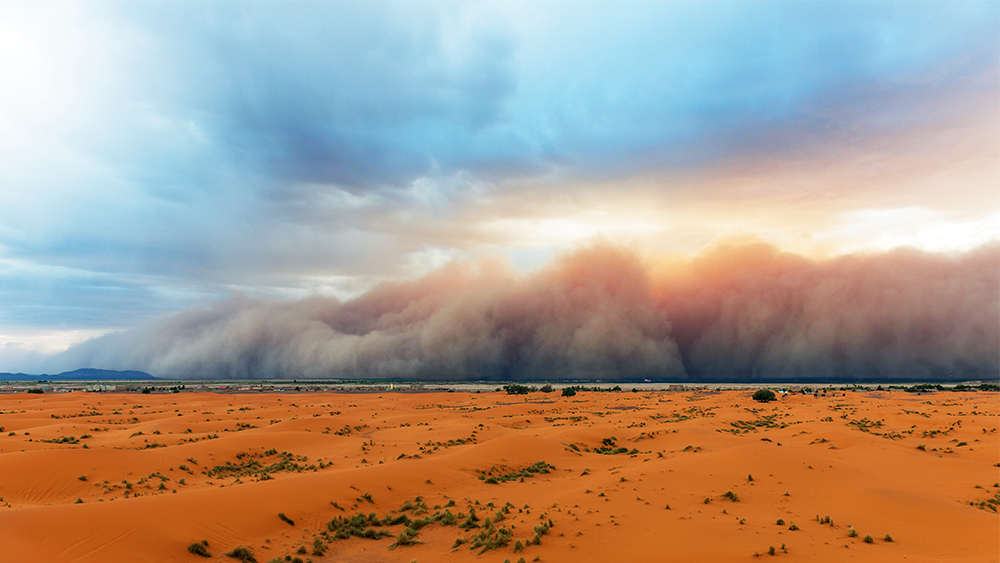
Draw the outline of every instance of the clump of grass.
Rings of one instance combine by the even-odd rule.
[[[849,526],[848,531],[848,537],[857,537],[858,534],[856,530],[853,526]]]
[[[417,540],[418,530],[411,527],[405,527],[399,534],[394,542],[388,548],[392,550],[400,546],[414,545],[422,542]]]
[[[237,559],[243,563],[258,563],[250,548],[243,546],[238,546],[226,554],[228,557]]]
[[[315,537],[313,542],[313,546],[312,555],[319,556],[324,555],[328,548],[327,544],[319,537]]]
[[[774,546],[769,546],[768,554],[772,556],[774,556],[776,553]]]
[[[628,454],[632,455],[638,453],[638,449],[629,450],[629,448],[617,446],[617,440],[614,436],[603,439],[601,447],[597,448],[593,448],[593,452],[600,454],[607,455]]]
[[[439,511],[432,515],[430,519],[435,520],[444,526],[452,526],[457,524],[457,518],[455,514],[448,510]]]
[[[894,542],[894,541],[893,537],[889,534],[888,533],[884,536],[883,541],[890,543]]]
[[[723,494],[722,497],[727,499],[731,501],[732,502],[739,502],[739,498],[734,492],[730,490]]]
[[[83,482],[86,482],[88,479],[86,475],[80,475],[77,479]]]
[[[278,518],[283,521],[290,525],[294,526],[295,522],[290,518],[282,512],[278,512]]]
[[[475,513],[475,509],[470,509],[468,516],[457,526],[461,529],[466,530],[479,527],[479,519]]]
[[[548,520],[548,522],[537,525],[533,528],[535,533],[532,539],[527,544],[540,545],[541,543],[541,537],[548,534],[550,529],[553,525],[551,520]]]
[[[189,553],[203,557],[207,558],[211,557],[211,553],[207,550],[208,543],[205,539],[200,542],[195,542],[190,544],[187,549]]]
[[[479,549],[479,555],[488,551],[498,549],[509,544],[513,536],[513,532],[511,529],[494,525],[489,519],[485,520],[483,528],[470,539],[470,549]]]
[[[785,522],[782,518],[778,518],[776,522],[776,525],[782,526],[786,523]]]
[[[866,535],[863,539],[863,543],[873,544],[874,540],[872,536],[870,535]]]
[[[328,531],[337,539],[348,539],[351,537],[356,537],[376,540],[385,537],[392,536],[387,531],[374,529],[377,527],[385,525],[385,522],[377,518],[374,513],[369,514],[359,514],[349,517],[339,516],[328,522],[327,527]]]
[[[503,473],[500,469],[494,467],[486,471],[480,470],[479,479],[488,484],[498,484],[503,482],[516,481],[522,481],[526,478],[532,477],[536,474],[547,474],[554,470],[554,466],[544,461],[538,461],[520,470]]]
[[[793,531],[798,531],[799,529],[799,528],[796,524],[792,523],[788,528],[788,530]]]

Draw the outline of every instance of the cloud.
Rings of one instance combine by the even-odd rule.
[[[53,361],[60,366],[144,369],[163,377],[260,378],[342,378],[507,379],[650,378],[675,380],[871,378],[936,379],[996,378],[1000,370],[1000,294],[1000,245],[986,246],[955,257],[907,250],[813,261],[758,243],[717,247],[686,262],[652,263],[618,247],[600,244],[565,255],[535,274],[520,277],[497,263],[452,264],[417,280],[381,285],[352,300],[315,298],[293,301],[232,300],[74,346]]]
[[[996,179],[992,126],[973,160],[967,121],[985,123],[980,108],[993,108],[998,84],[995,32],[1000,15],[996,2],[964,2],[942,14],[937,3],[630,3],[626,9],[603,2],[296,2],[284,5],[254,0],[194,5],[182,2],[8,3],[0,7],[0,49],[17,54],[5,64],[0,121],[0,256],[28,266],[0,274],[12,289],[0,290],[1,323],[29,325],[119,327],[237,289],[253,295],[303,293],[342,279],[341,295],[369,283],[425,271],[441,257],[554,251],[522,245],[540,220],[576,242],[595,229],[578,223],[609,202],[638,201],[634,207],[669,211],[678,227],[659,230],[685,253],[736,229],[729,217],[710,224],[690,202],[721,203],[742,213],[748,198],[831,211],[830,200],[854,190],[851,209],[942,206],[942,186],[974,216]],[[801,175],[778,176],[732,168],[732,161],[805,166]],[[900,168],[926,179],[919,202],[912,178],[882,182]],[[904,144],[882,134],[904,136],[924,149],[886,157]],[[863,138],[859,159],[831,158]],[[964,112],[958,126],[938,119],[958,104]],[[760,224],[791,214],[778,204],[772,216],[754,213]],[[962,173],[941,177],[947,165]],[[780,241],[798,240],[800,228]]]

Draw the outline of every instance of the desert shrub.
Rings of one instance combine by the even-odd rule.
[[[752,398],[759,402],[768,402],[776,400],[776,396],[774,392],[768,389],[759,389],[753,393]]]
[[[509,384],[503,386],[502,389],[508,394],[514,395],[519,394],[526,394],[537,390],[533,387],[520,384]]]
[[[788,529],[791,531],[798,531],[799,529],[799,528],[796,524],[792,523],[789,527]]]
[[[475,513],[475,509],[471,509],[469,514],[461,523],[457,524],[460,529],[467,530],[480,527],[478,523],[479,519]]]
[[[258,563],[250,548],[243,546],[239,546],[225,554],[229,557],[237,559],[243,563]]]
[[[776,525],[783,526],[785,523],[786,522],[782,519],[780,518],[776,520]]]
[[[554,390],[552,386],[553,385],[548,384],[544,385],[540,388],[540,392],[548,393],[552,392]]]
[[[512,530],[504,527],[499,527],[495,526],[487,520],[483,528],[470,539],[470,549],[479,549],[479,555],[487,551],[501,548],[509,544],[512,538],[513,534]]]
[[[576,395],[576,390],[571,387],[567,387],[562,389],[562,396],[565,397],[571,397]]]
[[[328,522],[327,527],[328,531],[337,539],[348,539],[353,536],[354,537],[377,540],[392,535],[382,530],[377,530],[374,528],[384,525],[384,522],[376,517],[374,513],[370,514],[359,514],[349,517],[339,516]]]
[[[739,498],[735,493],[730,490],[723,494],[722,497],[727,499],[731,501],[732,502],[739,502]]]
[[[892,543],[894,540],[891,535],[887,533],[884,537],[883,539],[885,542]]]
[[[208,542],[203,540],[200,542],[195,542],[189,545],[187,549],[192,554],[207,558],[211,557],[211,553],[207,550]]]
[[[318,556],[324,555],[328,548],[327,544],[319,537],[315,537],[313,543],[313,547],[312,554]]]
[[[411,527],[405,527],[399,534],[394,542],[389,547],[389,549],[394,549],[400,546],[412,545],[422,543],[416,539],[418,534],[417,530]]]
[[[870,535],[866,535],[863,539],[864,543],[872,544],[874,541],[873,537]]]
[[[447,510],[436,512],[431,518],[438,521],[441,525],[446,526],[452,526],[457,524],[457,517],[453,513]]]
[[[278,512],[278,518],[290,525],[294,526],[295,522],[282,512]]]
[[[858,533],[857,532],[853,526],[849,526],[848,531],[848,537],[857,537]]]

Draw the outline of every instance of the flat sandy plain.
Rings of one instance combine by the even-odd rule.
[[[243,545],[262,563],[275,559],[311,561],[701,561],[997,561],[1000,553],[1000,517],[993,509],[1000,501],[1000,397],[997,393],[836,391],[820,397],[793,393],[767,405],[752,401],[749,391],[625,392],[546,394],[465,393],[139,394],[77,393],[0,395],[0,561],[208,561],[187,549],[203,539],[213,561],[235,561],[224,554]],[[366,515],[352,526],[347,520],[354,514]],[[404,521],[418,532],[407,536]]]

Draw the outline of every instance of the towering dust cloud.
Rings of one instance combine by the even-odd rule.
[[[994,244],[954,257],[907,250],[812,261],[759,243],[715,248],[686,262],[657,263],[615,246],[595,245],[562,257],[538,273],[522,277],[494,264],[453,264],[415,281],[385,284],[349,301],[316,297],[288,303],[235,298],[207,309],[188,311],[139,328],[85,342],[66,351],[59,360],[75,366],[144,369],[160,377],[183,378],[419,378],[431,380],[484,379],[572,379],[751,380],[888,378],[993,379],[1000,371],[1000,247]]]

